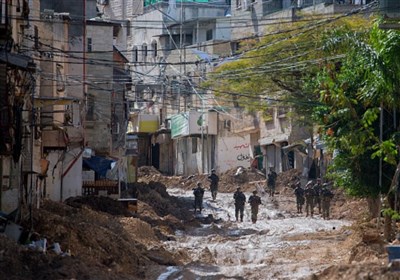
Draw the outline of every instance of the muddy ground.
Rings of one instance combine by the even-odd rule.
[[[139,180],[136,191],[139,199],[137,214],[111,198],[103,197],[78,197],[69,199],[64,203],[45,201],[40,209],[34,209],[32,220],[25,218],[21,225],[28,229],[32,228],[39,240],[46,239],[48,244],[46,252],[40,252],[24,244],[19,244],[0,234],[0,279],[159,279],[160,273],[169,267],[181,266],[193,262],[192,257],[186,250],[168,250],[165,242],[177,240],[176,232],[189,232],[206,224],[219,224],[227,222],[208,217],[201,219],[193,215],[191,198],[169,196],[168,189],[177,189],[190,190],[199,181],[207,186],[206,174],[187,177],[164,176],[151,167],[139,168]],[[333,230],[287,236],[287,241],[311,241],[277,251],[273,257],[288,263],[287,270],[295,269],[296,263],[300,264],[308,259],[309,265],[318,265],[325,268],[306,277],[310,279],[400,279],[400,274],[393,272],[388,268],[387,255],[381,232],[383,227],[378,227],[376,221],[368,219],[366,201],[347,198],[341,191],[336,191],[332,206],[332,219],[353,221],[351,226]],[[236,170],[232,170],[220,175],[220,192],[232,193],[239,184],[246,191],[250,191],[265,183],[265,176],[249,169],[243,177],[234,176]],[[295,213],[295,206],[292,185],[300,174],[293,170],[278,175],[277,194],[273,203],[277,209],[283,209],[288,213]],[[59,244],[62,252],[55,253],[52,244]],[[297,279],[295,275],[285,279]]]

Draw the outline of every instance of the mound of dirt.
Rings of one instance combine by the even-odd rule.
[[[250,191],[254,189],[254,182],[260,182],[261,184],[265,184],[265,175],[261,171],[251,168],[242,168],[242,172],[238,175],[238,168],[234,168],[217,175],[218,175],[220,180],[219,183],[219,192],[234,192],[237,186],[241,186],[244,191]],[[155,167],[140,167],[141,172],[138,172],[138,182],[147,183],[154,181],[162,182],[169,188],[174,188],[176,187],[188,190],[195,188],[198,182],[202,183],[203,187],[207,189],[209,188],[208,174],[195,174],[187,176],[165,176],[161,173],[149,172],[145,170],[151,170]]]
[[[175,230],[180,229],[185,230],[185,219],[192,225],[197,225],[191,222],[194,218],[186,211],[182,211],[190,202],[180,201],[175,197],[169,196],[164,185],[159,182],[153,182],[149,184],[142,183],[135,185],[139,198],[138,213],[132,213],[119,202],[107,197],[77,197],[68,199],[65,203],[61,203],[45,200],[40,209],[35,209],[32,213],[32,220],[28,219],[21,221],[21,226],[28,229],[32,227],[35,231],[36,238],[42,241],[46,240],[48,245],[45,253],[30,249],[27,245],[18,244],[4,236],[0,236],[0,266],[4,279],[148,279],[148,267],[182,264],[183,255],[167,252],[160,241],[173,239]],[[57,253],[51,249],[54,244],[59,245],[63,254]]]
[[[161,175],[161,172],[156,169],[155,167],[151,166],[142,166],[137,169],[138,174],[138,177],[150,176],[155,175]]]
[[[40,209],[34,209],[31,221],[28,216],[21,224],[24,228],[33,228],[38,238],[42,240],[46,239],[49,245],[45,253],[33,250],[26,245],[20,245],[0,234],[0,270],[4,279],[152,279],[167,266],[181,265],[188,262],[189,258],[185,251],[169,252],[163,247],[162,241],[174,240],[176,230],[182,230],[205,223],[219,223],[211,217],[205,217],[204,220],[196,219],[188,209],[192,208],[192,198],[178,198],[168,195],[167,188],[178,186],[184,189],[192,189],[199,180],[208,188],[207,174],[185,177],[173,176],[167,177],[160,173],[155,174],[150,167],[148,174],[141,177],[141,181],[124,191],[125,197],[138,197],[138,210],[135,214],[127,209],[119,202],[107,197],[79,197],[68,199],[64,204],[45,200]],[[299,244],[297,256],[304,259],[311,254],[321,254],[321,248],[325,248],[321,257],[330,258],[334,264],[320,273],[314,275],[309,279],[359,279],[367,277],[370,279],[398,279],[387,267],[385,243],[382,239],[380,230],[374,222],[368,223],[364,218],[363,223],[357,223],[350,227],[331,232],[317,232],[304,238],[300,236],[291,236],[292,241],[305,239],[314,241],[307,245]],[[238,184],[246,191],[252,191],[255,187],[265,185],[265,176],[252,169],[245,169],[241,174],[238,183],[237,168],[220,174],[220,192],[233,192]],[[335,190],[335,196],[332,202],[332,219],[360,220],[367,208],[366,200],[348,198],[341,190]],[[295,199],[292,185],[298,180],[300,173],[294,169],[278,174],[275,202],[280,209],[295,213]],[[210,251],[205,250],[198,256],[199,260],[212,261]],[[282,249],[280,253],[282,257],[293,258],[292,250]],[[58,254],[51,248],[58,243],[62,251],[69,254]],[[335,254],[329,250],[332,241],[335,245]],[[370,275],[382,274],[380,278],[375,278]]]

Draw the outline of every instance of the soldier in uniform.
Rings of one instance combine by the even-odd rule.
[[[207,177],[210,183],[210,189],[212,196],[213,201],[215,201],[217,195],[218,189],[219,178],[217,174],[216,173],[215,169],[212,169],[211,171],[211,175]]]
[[[301,183],[299,182],[297,182],[295,186],[294,193],[296,197],[297,211],[297,213],[302,213],[302,208],[304,204],[304,189],[301,187]]]
[[[244,211],[245,201],[246,203],[246,198],[240,187],[238,187],[233,197],[235,201],[235,213],[236,221],[239,221],[239,217],[241,222],[243,222]]]
[[[314,200],[314,190],[312,185],[312,181],[309,181],[306,185],[306,187],[304,191],[306,206],[306,217],[309,216],[309,213],[313,218]]]
[[[275,188],[277,176],[277,174],[273,169],[271,166],[267,179],[267,184],[269,196],[273,197],[275,192]]]
[[[199,211],[200,214],[202,210],[203,197],[205,191],[200,182],[198,182],[197,185],[198,186],[194,189],[193,190],[194,198],[195,196],[194,203],[194,211],[196,214],[197,208]]]
[[[329,188],[328,184],[326,183],[325,182],[322,186],[321,195],[321,204],[323,219],[329,219],[330,213],[330,207],[331,201],[334,195],[332,191]]]
[[[317,178],[316,182],[313,187],[314,191],[314,207],[318,207],[318,213],[321,214],[321,187],[322,189],[321,179],[319,178]]]
[[[251,219],[253,223],[256,223],[257,219],[258,212],[259,208],[259,205],[262,204],[260,196],[257,195],[257,191],[253,191],[253,195],[250,196],[248,201],[251,206]]]

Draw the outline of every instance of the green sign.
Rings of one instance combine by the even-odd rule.
[[[171,136],[172,138],[176,138],[190,134],[189,133],[189,116],[187,112],[185,112],[171,117]]]

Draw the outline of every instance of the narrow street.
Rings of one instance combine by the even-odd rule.
[[[262,195],[263,206],[261,204],[257,223],[253,224],[250,220],[250,206],[246,205],[244,223],[236,223],[235,217],[232,193],[219,193],[216,201],[212,202],[210,192],[206,192],[203,204],[204,208],[202,214],[196,214],[196,218],[207,220],[207,216],[212,215],[214,222],[185,232],[178,232],[176,241],[165,242],[166,249],[173,252],[182,251],[186,252],[192,261],[181,267],[170,267],[158,277],[158,280],[177,279],[301,279],[321,270],[332,264],[330,256],[335,256],[336,261],[340,261],[340,248],[335,247],[335,241],[341,241],[339,232],[342,227],[351,223],[341,220],[323,220],[318,214],[313,218],[291,214],[285,211],[285,198],[278,195],[272,201],[266,194]],[[192,197],[192,192],[179,189],[169,189],[170,195],[185,197]],[[246,192],[246,199],[251,193]],[[345,233],[340,233],[345,238]]]

